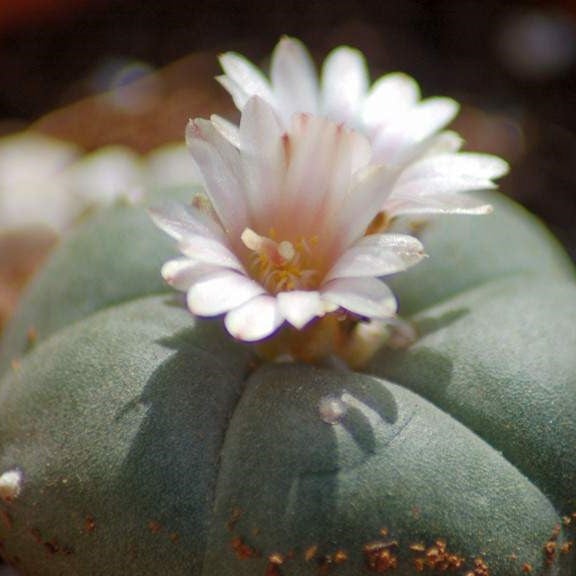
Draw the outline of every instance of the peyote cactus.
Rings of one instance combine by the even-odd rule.
[[[41,576],[151,576],[161,572],[176,576],[274,576],[453,573],[462,576],[573,575],[576,567],[572,545],[576,532],[576,328],[576,287],[573,265],[543,227],[520,207],[494,193],[473,196],[462,193],[491,186],[507,165],[494,157],[459,153],[460,140],[448,132],[435,133],[455,114],[456,104],[447,98],[418,102],[414,81],[400,74],[385,78],[366,96],[357,52],[340,48],[325,64],[323,109],[306,110],[315,97],[308,58],[299,42],[283,38],[272,59],[271,84],[238,55],[225,54],[223,83],[243,111],[239,129],[218,118],[190,123],[188,144],[206,182],[206,195],[194,189],[160,191],[160,196],[194,199],[192,205],[152,210],[154,221],[178,241],[181,257],[139,206],[115,206],[93,216],[68,235],[29,290],[2,342],[0,375],[0,552],[20,573]],[[485,214],[484,218],[441,216],[423,224],[404,217],[445,213]],[[400,97],[401,120],[374,104],[390,105]],[[299,80],[300,100],[289,99],[289,80]],[[167,281],[187,294],[185,302],[160,280],[159,267]],[[349,82],[339,93],[332,90],[342,72]],[[418,264],[383,284],[380,278]],[[396,297],[404,322],[395,319]],[[224,316],[223,322],[197,316]]]
[[[437,573],[509,575],[525,573],[571,575],[573,570],[571,513],[576,509],[575,334],[576,289],[571,266],[555,243],[534,219],[510,202],[491,195],[496,214],[484,219],[465,218],[447,227],[447,216],[431,223],[422,236],[432,255],[427,263],[400,277],[394,288],[413,316],[422,336],[412,348],[378,354],[364,374],[292,364],[255,366],[248,348],[229,339],[215,323],[194,321],[157,280],[157,266],[172,250],[137,207],[115,207],[86,223],[65,240],[30,290],[4,340],[3,378],[0,390],[0,471],[18,471],[17,492],[4,487],[0,527],[3,557],[27,575],[193,574],[206,576],[274,574],[350,574],[395,572],[400,574]],[[481,268],[466,256],[473,250],[483,255]],[[458,247],[436,254],[436,247]],[[36,342],[24,342],[27,332]]]

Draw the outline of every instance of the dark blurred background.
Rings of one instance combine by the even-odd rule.
[[[374,77],[391,70],[403,70],[417,77],[425,95],[451,95],[465,105],[455,127],[465,136],[468,148],[501,154],[514,165],[512,173],[503,182],[502,189],[542,217],[576,258],[576,6],[570,0],[541,2],[482,0],[439,1],[391,0],[266,0],[197,0],[193,2],[171,0],[0,0],[0,134],[34,123],[41,130],[81,143],[87,150],[109,143],[124,143],[144,152],[164,142],[181,139],[186,118],[217,111],[234,115],[229,99],[211,78],[218,72],[216,53],[232,48],[263,64],[281,34],[295,35],[305,41],[318,62],[335,46],[347,42],[366,53]],[[98,93],[123,86],[140,77],[139,91],[113,98],[93,97]]]

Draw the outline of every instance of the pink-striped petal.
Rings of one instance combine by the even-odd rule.
[[[397,307],[396,299],[386,284],[374,278],[340,278],[331,281],[322,287],[321,294],[323,299],[358,315],[370,318],[383,319],[390,318],[395,314]]]
[[[308,237],[313,233],[324,239],[334,233],[333,225],[337,219],[337,215],[346,196],[350,194],[353,174],[370,161],[370,147],[368,141],[362,135],[322,118],[302,115],[296,118],[296,125],[290,136],[291,157],[286,178],[285,193],[280,210],[285,216],[287,223],[286,227],[291,227],[296,236]]]
[[[228,312],[225,318],[225,324],[228,331],[236,338],[245,341],[251,342],[260,340],[267,337],[277,330],[284,321],[284,319],[279,310],[276,298],[267,294],[256,297],[240,306]]]
[[[243,167],[245,179],[245,192],[251,218],[252,225],[257,227],[259,223],[268,224],[273,217],[278,205],[279,197],[278,191],[282,184],[285,168],[283,142],[282,138],[283,130],[279,119],[271,106],[259,97],[253,97],[249,101],[243,111],[239,133]]]

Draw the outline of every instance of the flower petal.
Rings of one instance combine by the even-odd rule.
[[[210,275],[220,270],[218,267],[208,265],[190,260],[189,258],[179,258],[168,261],[163,265],[161,273],[165,281],[173,287],[181,291],[186,291],[199,279]]]
[[[231,92],[238,107],[241,110],[249,97],[256,95],[272,103],[273,97],[269,82],[259,68],[241,55],[234,52],[228,52],[221,55],[219,58],[220,63],[226,75],[236,86],[240,87],[247,96],[246,100],[240,106],[236,102],[236,98]],[[226,89],[229,87],[223,84]]]
[[[239,133],[243,167],[246,180],[245,191],[253,226],[257,226],[259,222],[269,223],[277,207],[279,196],[278,191],[282,184],[285,169],[282,139],[283,130],[279,120],[272,107],[259,97],[252,97],[243,110]]]
[[[399,183],[395,186],[389,200],[408,198],[421,198],[423,199],[438,195],[457,194],[477,190],[489,190],[497,187],[490,179],[477,179],[457,175],[446,177],[434,177],[414,179]]]
[[[327,281],[337,278],[354,277],[371,277],[387,275],[402,271],[416,264],[424,258],[423,246],[417,239],[407,235],[399,234],[374,234],[362,238],[343,254],[327,275]]]
[[[343,46],[332,51],[325,60],[322,71],[322,110],[325,115],[338,122],[354,122],[354,116],[359,110],[368,88],[368,74],[365,60],[361,52],[349,47]]]
[[[430,98],[422,102],[386,126],[376,137],[374,141],[374,154],[378,162],[398,165],[411,159],[420,149],[421,144],[450,122],[457,114],[459,107],[458,103],[449,98]]]
[[[455,153],[460,150],[464,143],[463,138],[455,132],[450,130],[445,130],[429,139],[423,151],[422,157],[429,157],[437,155]]]
[[[286,180],[286,192],[282,209],[289,226],[297,235],[308,237],[314,234],[325,240],[338,230],[334,227],[340,219],[339,213],[343,201],[350,192],[354,173],[369,162],[371,152],[369,142],[360,134],[323,118],[303,116],[297,117],[301,126],[294,129],[291,135],[291,157]]]
[[[455,176],[465,179],[480,180],[489,180],[501,177],[507,173],[509,169],[508,163],[498,157],[486,154],[470,153],[457,153],[455,154],[445,154],[430,156],[416,162],[403,171],[398,181],[399,185],[412,180],[444,177],[448,179]]]
[[[235,237],[246,227],[248,215],[246,198],[239,152],[209,121],[198,119],[189,122],[186,132],[186,138],[189,149],[202,175],[206,185],[206,190],[214,209],[226,231]]]
[[[245,273],[244,267],[233,252],[225,245],[221,241],[203,236],[188,236],[179,244],[180,251],[191,259],[197,262],[212,265],[223,268],[230,268]]]
[[[420,91],[418,85],[414,79],[404,73],[392,73],[382,77],[374,83],[365,100],[362,110],[362,120],[365,127],[372,128],[382,126],[396,118],[399,114],[403,114],[417,103],[420,97]]]
[[[234,103],[238,110],[242,110],[246,103],[252,95],[249,93],[240,85],[227,75],[220,75],[215,77],[215,78],[225,90],[229,93],[232,98]]]
[[[240,140],[239,129],[236,125],[222,117],[213,113],[210,118],[210,119],[214,127],[219,131],[221,135],[225,138],[236,148],[240,148]]]
[[[393,183],[397,175],[396,171],[384,165],[369,165],[355,175],[354,183],[344,201],[340,206],[338,224],[333,233],[339,235],[340,245],[344,247],[348,246],[364,235],[367,227],[383,206],[392,189]]]
[[[252,342],[260,340],[270,335],[285,321],[279,310],[276,298],[267,294],[256,297],[240,306],[228,312],[225,318],[225,324],[227,329],[234,337],[244,341]]]
[[[339,278],[331,281],[322,287],[321,292],[322,298],[351,312],[365,317],[383,319],[390,318],[395,314],[397,307],[396,299],[388,286],[375,278]]]
[[[393,197],[388,200],[385,206],[385,210],[392,216],[414,215],[421,214],[458,214],[481,215],[490,214],[493,210],[491,205],[485,203],[483,199],[468,195],[449,193],[439,193],[423,196],[411,196]]]
[[[216,240],[223,241],[225,237],[222,229],[219,224],[196,208],[179,203],[167,203],[159,207],[149,209],[149,213],[155,224],[165,232],[177,240],[182,241],[189,237],[198,236],[203,236]]]
[[[202,316],[215,316],[234,309],[255,297],[265,293],[264,287],[243,275],[231,270],[220,269],[210,274],[202,277],[193,283],[187,294],[187,301],[189,309],[195,314]]]
[[[315,291],[292,291],[288,292],[281,292],[276,296],[280,312],[288,322],[298,329],[302,329],[306,325],[314,318],[323,316],[326,310],[323,304],[319,293]]]
[[[278,43],[272,56],[271,73],[271,81],[278,106],[282,111],[285,123],[289,124],[294,113],[305,113],[318,114],[318,106],[319,88],[315,66],[307,50],[301,42],[292,38],[284,37]]]

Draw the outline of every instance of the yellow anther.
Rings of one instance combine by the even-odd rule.
[[[315,284],[318,274],[311,262],[311,251],[307,240],[303,238],[293,242],[286,240],[278,242],[271,237],[262,236],[248,228],[242,232],[241,239],[244,244],[252,253],[250,257],[250,269],[257,279],[269,290],[274,293],[298,289],[308,289]],[[270,236],[275,235],[275,230],[271,227]],[[315,237],[311,241],[314,245],[319,240]]]

